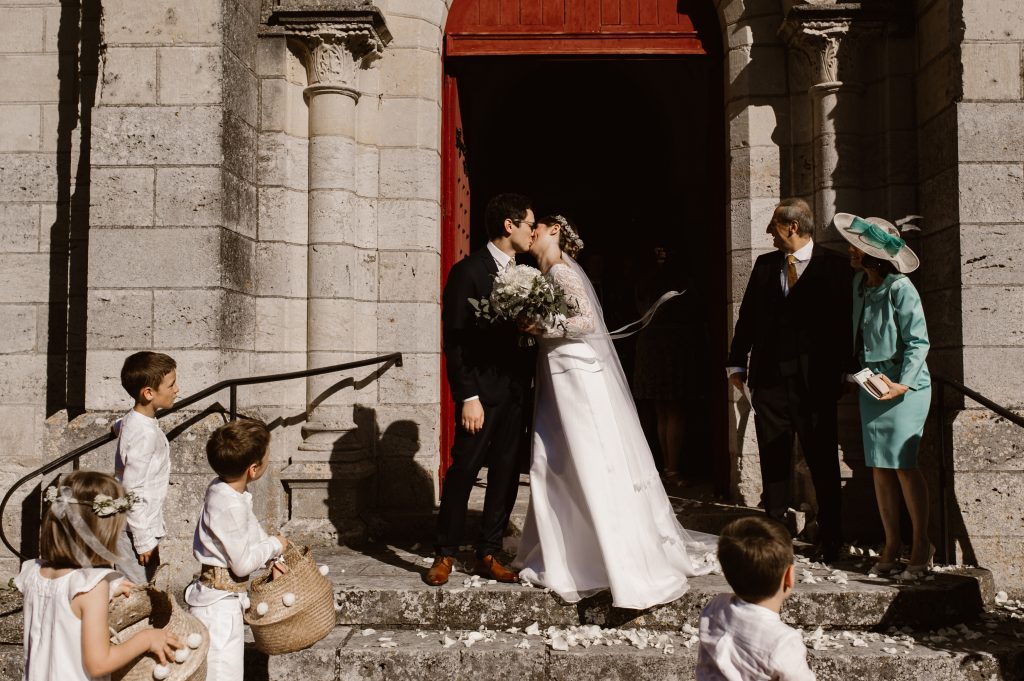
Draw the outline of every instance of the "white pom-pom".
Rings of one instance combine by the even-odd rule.
[[[154,666],[152,674],[155,679],[160,680],[166,679],[170,674],[170,668],[167,666],[158,664]]]
[[[202,634],[195,632],[190,634],[189,634],[186,640],[188,647],[192,649],[197,649],[202,643]]]
[[[251,607],[251,602],[247,595],[243,595],[240,600],[240,603],[243,609],[243,610],[247,610]]]
[[[319,569],[320,574],[324,576],[328,575],[330,570],[329,566],[325,565],[320,565],[318,569]]]
[[[256,607],[256,613],[261,616],[266,614],[270,608],[266,602],[260,602]]]
[[[180,648],[175,651],[175,661],[179,664],[184,663],[188,657],[190,652],[188,648]]]
[[[294,605],[296,600],[296,597],[294,593],[288,592],[283,595],[282,600],[283,606],[290,607]]]

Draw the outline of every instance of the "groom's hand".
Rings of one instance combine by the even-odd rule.
[[[471,434],[475,434],[481,430],[484,423],[484,410],[481,402],[478,398],[463,403],[461,414],[461,424],[464,429]]]

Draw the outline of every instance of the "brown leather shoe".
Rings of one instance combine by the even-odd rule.
[[[448,582],[450,573],[452,572],[454,559],[450,556],[436,556],[431,568],[426,573],[424,580],[427,584],[435,586],[440,586]]]
[[[517,572],[507,569],[492,555],[487,555],[477,561],[476,568],[476,573],[484,577],[505,583],[515,583],[519,581],[519,577]]]

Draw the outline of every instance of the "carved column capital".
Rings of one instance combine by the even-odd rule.
[[[850,21],[787,21],[780,32],[781,36],[789,46],[807,57],[810,62],[813,74],[812,79],[815,85],[840,82],[840,52],[844,58],[843,68],[844,72],[848,70],[855,42],[852,38]]]
[[[329,10],[279,9],[270,14],[267,33],[284,35],[303,52],[309,90],[326,89],[344,92],[358,98],[358,92],[354,89],[357,70],[368,68],[383,55],[384,47],[393,39],[378,8],[365,6],[358,9]]]

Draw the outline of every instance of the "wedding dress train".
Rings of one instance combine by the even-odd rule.
[[[624,376],[588,280],[578,265],[566,256],[567,264],[556,264],[547,273],[566,293],[577,309],[561,326],[539,340],[534,429],[532,453],[530,505],[515,563],[525,581],[547,587],[570,603],[609,588],[615,607],[639,609],[673,601],[688,589],[688,578],[712,571],[716,538],[710,535],[690,535],[679,524],[656,469]]]

